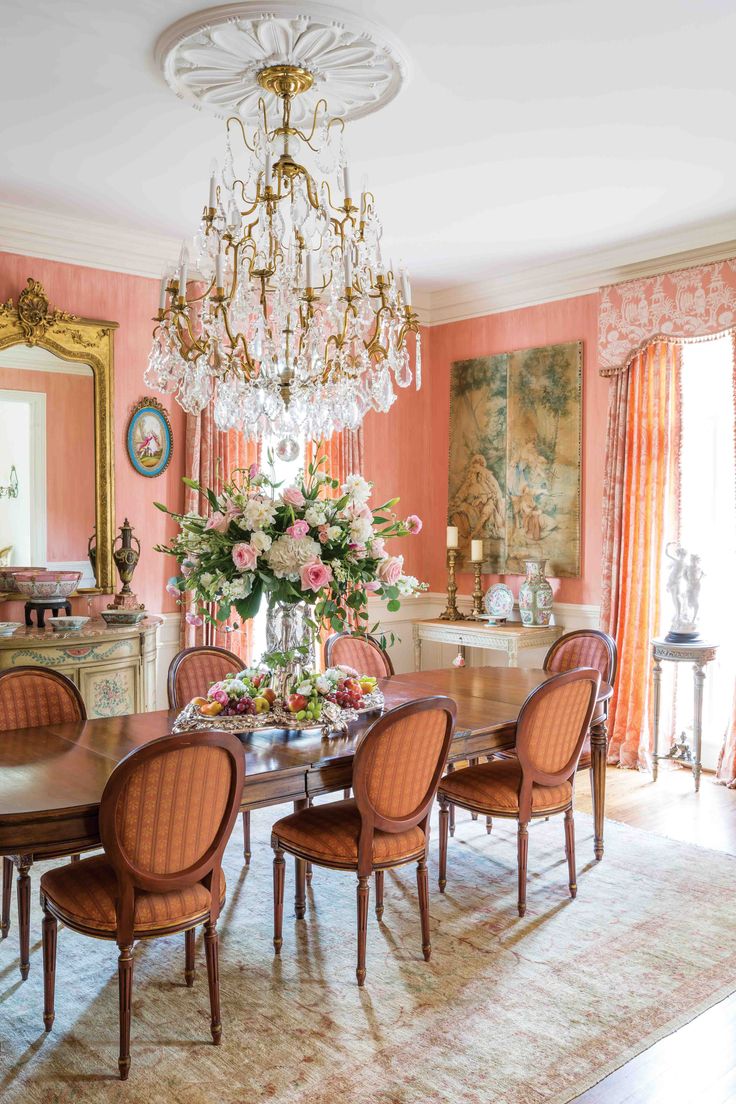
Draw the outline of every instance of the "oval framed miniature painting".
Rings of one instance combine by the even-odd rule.
[[[128,425],[126,439],[128,456],[132,465],[139,474],[148,477],[160,476],[170,462],[173,448],[172,430],[166,411],[156,399],[147,397],[138,402],[132,412]]]

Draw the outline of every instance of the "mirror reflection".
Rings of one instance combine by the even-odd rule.
[[[19,345],[0,351],[0,503],[0,566],[49,568],[53,570],[82,571],[79,587],[95,587],[95,578],[88,555],[88,541],[95,527],[95,453],[94,376],[90,365],[64,360],[41,348]]]

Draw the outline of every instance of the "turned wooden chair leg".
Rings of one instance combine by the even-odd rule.
[[[480,759],[477,758],[470,758],[468,761],[468,766],[473,767],[477,765]],[[478,818],[478,813],[474,811],[471,811],[471,819],[476,822]]]
[[[30,856],[20,856],[18,860],[17,897],[20,955],[19,967],[22,980],[27,980],[30,966],[30,877],[29,873],[32,863]]]
[[[351,795],[351,791],[352,792],[350,787],[344,789],[343,794],[344,799],[349,799]]]
[[[251,834],[250,811],[245,809],[242,813],[242,818],[244,849],[243,853],[246,866],[250,864],[251,856]]]
[[[70,862],[75,863],[79,862],[81,858],[80,854],[76,853],[78,854],[75,854],[71,855]]]
[[[43,962],[44,986],[44,1011],[43,1015],[45,1031],[50,1031],[55,1017],[55,979],[57,944],[57,920],[47,909],[45,900],[43,900],[44,917],[42,924]]]
[[[306,876],[307,864],[305,860],[299,858],[295,858],[295,880],[296,884],[295,893],[295,915],[297,919],[304,919],[306,912]]]
[[[429,961],[431,954],[429,910],[429,897],[428,874],[425,857],[418,862],[417,869],[417,882],[422,938],[422,950],[425,961]]]
[[[123,946],[119,946],[118,972],[119,988],[119,1028],[120,1046],[118,1063],[120,1080],[127,1080],[131,1064],[130,1053],[133,959],[133,944]]]
[[[486,816],[486,830],[487,834],[491,834],[492,830],[492,816]]]
[[[0,938],[5,939],[8,934],[10,926],[10,904],[12,891],[13,875],[13,861],[8,857],[3,857],[2,907],[0,917]]]
[[[192,928],[185,931],[185,969],[184,974],[187,987],[192,987],[195,979],[195,945],[196,929]]]
[[[222,1031],[220,1005],[219,952],[219,942],[215,924],[208,920],[205,925],[205,932],[204,939],[211,1013],[211,1032],[214,1046],[221,1045]]]
[[[274,914],[274,936],[273,940],[275,953],[280,954],[282,943],[283,914],[285,871],[285,862],[283,850],[275,847],[273,865],[273,892]]]
[[[359,875],[357,887],[357,963],[356,976],[359,987],[364,987],[366,972],[367,919],[369,904],[369,877]]]
[[[440,797],[439,826],[439,888],[441,893],[444,893],[446,885],[448,838],[448,831],[451,806],[447,799]]]
[[[519,821],[518,826],[518,912],[520,917],[524,917],[526,910],[526,893],[528,850],[528,825]]]
[[[312,863],[307,861],[305,867],[305,881],[306,885],[311,885],[313,877],[313,868]],[[314,803],[311,797],[308,800],[308,807],[312,807]]]
[[[569,877],[569,888],[571,897],[574,899],[577,893],[576,876],[575,837],[573,810],[571,808],[565,811],[565,846],[568,865]]]
[[[450,836],[454,837],[455,831],[455,809],[454,804],[450,803],[449,806],[449,832]],[[454,772],[454,765],[451,763],[447,763],[447,774]]]
[[[376,903],[375,908],[376,916],[379,921],[382,919],[384,908],[384,870],[375,870],[375,877]]]

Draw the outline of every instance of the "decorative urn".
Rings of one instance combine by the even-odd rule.
[[[546,561],[525,560],[526,575],[519,591],[519,607],[522,624],[526,626],[549,626],[552,610],[553,594],[551,586],[545,576],[544,571]]]

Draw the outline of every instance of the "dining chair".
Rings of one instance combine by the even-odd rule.
[[[601,679],[598,670],[583,667],[555,675],[530,693],[520,710],[516,730],[516,757],[495,759],[455,771],[444,778],[439,786],[440,822],[439,889],[444,892],[447,879],[447,851],[449,820],[449,803],[493,817],[517,819],[518,824],[518,916],[525,915],[528,847],[528,825],[531,820],[564,812],[566,849],[571,897],[577,896],[573,810],[575,773],[596,703]]]
[[[244,758],[242,745],[235,735],[216,731],[198,731],[165,736],[135,749],[118,764],[107,781],[100,803],[100,836],[105,853],[44,873],[41,879],[41,902],[43,910],[44,1026],[50,1032],[55,1016],[55,976],[58,921],[80,934],[114,941],[118,944],[119,1020],[119,1076],[127,1080],[130,1066],[133,948],[136,941],[185,932],[185,981],[190,988],[194,981],[194,943],[196,926],[203,923],[213,1043],[219,1046],[221,1037],[217,920],[225,897],[225,882],[221,867],[222,856],[237,816],[243,788]]]
[[[48,668],[29,666],[20,666],[0,672],[0,733],[17,729],[83,721],[87,718],[85,706],[78,688],[67,676]],[[33,853],[3,857],[2,907],[0,917],[0,932],[3,939],[8,935],[10,927],[10,902],[12,891],[13,867],[17,867],[17,898],[21,977],[24,981],[28,976],[30,965],[30,871],[34,858]],[[76,852],[66,848],[50,853],[44,853],[43,859],[74,856]]]
[[[214,646],[194,646],[182,650],[172,659],[167,676],[167,690],[170,709],[183,709],[195,696],[205,696],[210,685],[222,679],[228,674],[235,674],[243,668],[245,662],[233,652]],[[250,811],[245,809],[242,814],[244,860],[246,866],[250,864],[251,856],[251,834]]]
[[[376,638],[370,635],[358,635],[349,631],[332,634],[324,643],[324,667],[343,665],[351,666],[361,674],[381,678],[393,676],[395,672],[389,655]]]
[[[273,827],[271,840],[274,851],[274,947],[277,955],[281,952],[285,869],[284,851],[320,866],[357,872],[357,983],[361,987],[365,984],[369,878],[376,873],[376,913],[379,921],[383,915],[384,871],[416,860],[423,957],[428,962],[431,955],[427,861],[430,813],[447,757],[455,723],[456,705],[449,697],[434,696],[400,705],[384,714],[366,730],[355,752],[353,772],[354,798],[308,808],[279,820]]]

